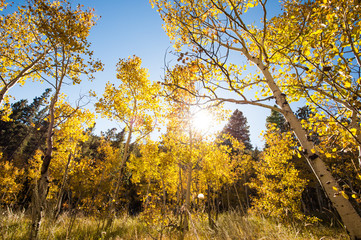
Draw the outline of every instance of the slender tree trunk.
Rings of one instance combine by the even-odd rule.
[[[308,213],[308,208],[307,210],[306,205],[304,200],[301,196],[301,199],[300,199],[303,212],[306,213]]]
[[[229,188],[227,185],[227,193],[226,191],[227,195],[227,211],[231,210],[230,209],[230,197]]]
[[[190,153],[189,162],[187,166],[187,178],[186,195],[183,213],[184,216],[182,225],[183,237],[185,236],[185,232],[189,229],[189,218],[190,210],[191,194],[192,174],[193,165],[192,161],[193,141],[192,131],[191,130],[189,131],[190,137]]]
[[[68,171],[69,167],[72,157],[72,153],[70,153],[68,157],[68,159],[67,163],[65,167],[65,169],[61,186],[59,192],[58,196],[57,201],[54,212],[54,218],[57,219],[60,213],[61,209],[62,201],[64,193],[64,190],[68,175]]]
[[[248,179],[245,173],[244,174],[244,182],[243,184],[245,192],[246,208],[248,209],[250,208],[249,197],[249,191],[248,191],[249,189],[247,184],[246,184],[248,180]]]
[[[358,148],[358,155],[357,160],[358,164],[358,168],[361,169],[361,145],[359,145]],[[356,170],[358,170],[357,168]]]
[[[316,188],[316,193],[318,205],[318,210],[319,208],[320,212],[323,210],[323,202],[321,194],[322,189],[321,191],[320,186],[317,185]]]
[[[162,214],[164,215],[166,212],[166,190],[164,180],[164,176],[162,176],[162,183],[163,197],[163,201]]]
[[[233,186],[237,197],[240,209],[242,212],[243,213],[245,213],[244,205],[243,205],[238,192],[237,188],[235,183],[233,183]]]
[[[209,183],[207,186],[207,203],[208,207],[207,205],[208,222],[209,226],[211,229],[215,229],[215,224],[212,217],[211,210],[212,203],[211,202],[211,193]]]
[[[219,191],[217,191],[215,202],[216,204],[216,221],[218,221],[219,211],[220,213],[220,208],[219,208],[221,203],[220,200],[220,196]],[[218,187],[216,188],[218,189]]]
[[[182,202],[181,198],[183,189],[182,188],[182,172],[181,165],[179,162],[178,166],[179,170],[178,171],[178,179],[179,183],[178,181],[177,191],[177,195],[176,212],[178,216],[179,211],[179,207],[180,207]]]
[[[212,196],[212,211],[213,211],[215,215],[215,219],[216,221],[217,217],[216,215],[217,215],[216,211],[217,213],[216,204],[216,193],[213,189]]]
[[[108,216],[106,224],[106,229],[110,228],[114,220],[115,216],[115,206],[117,201],[119,197],[120,186],[122,181],[124,167],[129,154],[129,148],[133,130],[132,125],[131,125],[129,129],[127,140],[124,149],[123,155],[120,166],[118,176],[116,180],[116,185],[112,196],[109,203],[109,207]]]
[[[186,195],[184,207],[183,213],[184,215],[183,222],[182,226],[184,232],[185,231],[189,229],[189,222],[190,204],[191,193],[192,175],[192,169],[193,165],[192,162],[190,162],[187,167],[187,182]]]
[[[53,139],[54,115],[55,107],[60,89],[60,85],[51,101],[49,112],[49,124],[47,134],[47,138],[46,142],[47,144],[47,148],[45,153],[43,157],[43,160],[41,168],[41,175],[35,188],[34,193],[32,200],[32,224],[30,236],[32,240],[38,239],[38,235],[40,227],[42,216],[45,206],[46,199],[48,192],[48,188],[49,183],[48,176],[48,172],[50,164],[52,158],[53,144]]]
[[[336,180],[332,175],[330,170],[325,163],[320,157],[320,154],[315,149],[313,142],[308,137],[307,133],[303,128],[300,121],[296,117],[286,99],[286,95],[280,91],[267,67],[258,59],[253,58],[248,54],[244,54],[257,65],[262,72],[276,100],[276,103],[280,106],[282,113],[290,125],[300,144],[304,150],[303,153],[313,171],[330,200],[340,216],[344,224],[352,239],[361,239],[361,218],[356,211],[349,200],[340,195],[334,188],[341,189]]]

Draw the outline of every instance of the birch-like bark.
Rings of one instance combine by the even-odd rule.
[[[53,147],[53,131],[55,119],[54,120],[55,105],[57,101],[58,97],[60,91],[61,83],[60,83],[51,101],[49,109],[49,127],[48,125],[46,144],[47,148],[43,157],[41,169],[41,175],[35,188],[34,193],[32,200],[32,224],[30,236],[30,240],[34,240],[38,239],[38,235],[40,227],[42,216],[42,212],[44,211],[46,199],[48,193],[49,183],[48,177],[49,173],[48,171],[52,157]]]
[[[109,229],[110,228],[114,220],[115,216],[115,209],[116,201],[118,200],[119,196],[120,186],[122,181],[123,175],[123,170],[127,159],[129,154],[129,148],[132,135],[133,132],[132,123],[129,129],[127,140],[125,145],[123,154],[119,170],[118,176],[116,180],[116,185],[113,193],[113,197],[110,199],[109,206],[109,214],[107,220],[105,229]]]
[[[70,153],[68,157],[68,159],[67,163],[65,167],[62,183],[60,188],[58,196],[57,201],[54,212],[54,219],[57,219],[61,211],[61,206],[63,201],[62,200],[63,198],[65,185],[68,177],[68,171],[69,167],[72,157],[72,153]]]
[[[189,162],[187,166],[187,178],[186,195],[183,213],[184,213],[184,216],[182,226],[183,234],[184,236],[185,231],[189,229],[189,218],[190,210],[191,194],[192,174],[193,166],[192,159],[193,143],[193,139],[192,132],[191,130],[189,131],[190,137],[190,153]]]
[[[303,128],[301,123],[292,110],[286,99],[286,95],[281,92],[268,69],[259,59],[253,58],[246,54],[246,57],[256,64],[263,74],[269,87],[273,93],[277,104],[280,108],[285,118],[289,123],[302,148],[304,149],[303,154],[306,158],[310,166],[330,200],[340,216],[352,239],[361,239],[361,218],[349,200],[340,195],[334,188],[341,189],[336,180],[332,175],[330,170],[315,149],[313,142],[308,137],[307,133]]]

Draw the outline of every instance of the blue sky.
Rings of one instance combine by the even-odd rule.
[[[100,59],[105,65],[104,71],[95,74],[95,80],[91,82],[84,80],[80,85],[65,87],[64,92],[69,96],[69,100],[74,102],[79,96],[85,94],[91,89],[95,91],[100,95],[104,90],[106,82],[110,81],[116,83],[115,72],[115,66],[119,59],[134,55],[138,56],[142,59],[144,67],[149,69],[150,77],[153,81],[158,81],[162,79],[164,68],[164,57],[166,52],[170,50],[172,45],[162,28],[162,21],[156,10],[151,8],[148,0],[85,0],[81,1],[77,0],[72,0],[71,2],[84,4],[84,6],[94,8],[97,15],[101,17],[91,31],[89,41],[91,42],[95,57]],[[264,109],[257,107],[233,104],[225,106],[232,110],[238,109],[243,112],[247,119],[250,127],[251,138],[251,142],[254,146],[263,147],[263,142],[261,142],[260,133],[265,127],[265,117],[270,114],[270,110]],[[10,94],[18,100],[24,98],[32,99],[37,96],[40,96],[44,89],[48,87],[45,83],[42,85],[28,82],[22,87],[17,86],[10,90]],[[96,133],[106,130],[113,127],[122,128],[117,124],[101,119],[97,119]],[[91,109],[95,100],[92,100],[87,107]]]

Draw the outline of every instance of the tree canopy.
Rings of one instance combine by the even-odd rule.
[[[342,223],[352,240],[361,239],[361,133],[360,114],[361,54],[361,4],[355,0],[283,0],[279,2],[279,11],[274,11],[268,0],[150,0],[150,4],[160,13],[164,29],[175,48],[165,58],[164,74],[158,79],[151,78],[140,57],[119,58],[114,71],[115,81],[109,80],[100,95],[94,88],[89,95],[89,103],[83,105],[83,96],[75,103],[69,102],[67,90],[87,79],[101,81],[92,74],[103,69],[102,61],[94,59],[89,35],[98,18],[93,10],[66,0],[30,0],[15,9],[6,0],[0,0],[0,11],[6,10],[0,18],[0,208],[27,209],[31,218],[30,239],[39,239],[44,213],[56,223],[64,211],[75,219],[80,214],[100,219],[98,226],[107,238],[120,213],[140,214],[140,219],[148,226],[162,226],[157,230],[161,239],[166,229],[172,228],[179,232],[179,238],[184,239],[191,228],[194,216],[205,217],[214,233],[220,229],[217,223],[219,214],[236,209],[238,213],[262,214],[267,217],[275,217],[284,222],[290,220],[312,222],[333,218]],[[265,145],[263,149],[253,149],[246,113],[237,109],[227,116],[226,104],[248,104],[270,110],[270,115],[265,120],[267,129],[263,134]],[[51,87],[31,102],[26,99],[14,101],[8,91],[15,85],[24,85],[28,81],[33,81],[36,86],[43,83]],[[94,131],[96,113],[119,125],[97,135]],[[203,131],[199,125],[207,125],[206,120],[213,121],[213,125],[219,125],[220,132]],[[208,112],[205,118],[196,127],[195,120],[200,112]]]

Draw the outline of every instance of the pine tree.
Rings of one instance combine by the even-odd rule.
[[[272,109],[271,112],[270,117],[269,115],[266,119],[266,126],[268,129],[268,125],[271,124],[276,124],[276,127],[282,131],[280,132],[284,132],[288,131],[289,128],[285,118],[284,117],[281,113]]]
[[[243,142],[246,148],[247,149],[251,150],[252,146],[250,142],[250,136],[248,123],[246,117],[244,117],[243,113],[237,109],[233,112],[233,113],[228,122],[222,131],[222,134],[228,134],[230,135],[239,141]]]
[[[23,167],[32,156],[42,143],[44,143],[44,136],[47,123],[44,119],[46,116],[46,108],[45,103],[49,97],[51,89],[46,89],[44,93],[39,97],[34,98],[30,105],[27,100],[21,100],[12,104],[11,105],[11,112],[10,116],[11,121],[0,121],[0,129],[1,133],[0,140],[0,148],[3,152],[3,157],[9,161],[16,161],[15,165],[18,167]]]
[[[249,181],[250,176],[252,176],[254,172],[250,165],[251,161],[246,157],[252,148],[250,141],[249,127],[247,121],[242,112],[237,109],[233,113],[228,122],[222,131],[222,135],[227,134],[233,137],[238,141],[243,143],[245,147],[242,152],[238,149],[231,143],[229,138],[223,136],[221,137],[226,139],[222,143],[232,147],[232,156],[244,157],[248,160],[239,161],[235,169],[238,174],[236,181],[231,185],[224,185],[221,191],[219,191],[219,195],[223,200],[224,203],[227,203],[227,208],[236,208],[240,207],[245,209],[249,207],[249,187],[245,183]],[[234,191],[235,189],[237,193],[231,196],[230,192]]]

